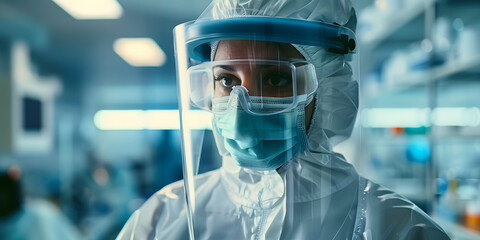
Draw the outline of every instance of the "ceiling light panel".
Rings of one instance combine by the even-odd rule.
[[[76,19],[84,20],[87,19],[117,19],[121,17],[123,10],[120,4],[115,0],[52,0],[54,2],[69,14]]]
[[[166,56],[162,49],[159,47],[155,41],[149,38],[120,38],[115,41],[113,47],[115,52],[128,63],[133,66],[161,66],[165,64],[166,60]]]

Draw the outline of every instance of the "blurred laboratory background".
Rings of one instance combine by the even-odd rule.
[[[178,107],[172,28],[179,24],[197,18],[210,0],[0,0],[0,239],[114,239],[128,218],[147,198],[167,184],[182,179]],[[351,0],[357,9],[359,46],[361,102],[356,128],[351,138],[336,147],[365,176],[396,191],[414,202],[436,220],[453,239],[480,239],[480,0]],[[205,128],[204,134],[212,134],[209,128],[209,114],[195,117],[200,128]],[[216,147],[213,141],[202,143],[204,148]]]

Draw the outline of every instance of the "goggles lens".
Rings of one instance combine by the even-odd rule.
[[[228,102],[228,106],[236,103],[232,96],[240,94],[232,94],[234,88],[242,86],[245,91],[236,99],[248,104],[242,104],[253,112],[265,112],[264,108],[258,105],[264,103],[280,103],[274,112],[280,112],[294,107],[300,100],[299,96],[308,95],[312,95],[316,90],[318,85],[314,66],[308,62],[302,61],[247,60],[226,60],[224,61],[215,61],[203,63],[192,67],[188,69],[189,82],[191,96],[191,100],[197,107],[208,110],[213,110],[217,112],[225,108],[220,108],[212,109],[212,102]]]

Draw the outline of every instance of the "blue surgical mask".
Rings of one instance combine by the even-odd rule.
[[[219,135],[223,137],[223,146],[237,162],[239,166],[256,170],[274,170],[281,166],[296,154],[302,150],[302,145],[300,142],[299,134],[305,134],[304,108],[300,107],[289,111],[265,116],[253,114],[243,108],[244,104],[239,104],[236,106],[227,106],[226,101],[213,101],[214,107],[227,109],[223,114],[215,114],[214,119],[214,129]],[[262,104],[262,109],[273,109],[278,108],[278,103],[274,103],[278,98],[257,97],[251,96],[249,104]]]

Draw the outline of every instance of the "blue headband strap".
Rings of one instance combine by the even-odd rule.
[[[190,22],[183,24],[188,55],[197,60],[204,61],[210,59],[210,48],[209,43],[213,41],[226,40],[251,40],[277,42],[294,44],[319,46],[327,48],[331,52],[341,54],[355,53],[356,47],[356,40],[355,35],[350,29],[340,26],[320,22],[295,19],[270,17],[248,16],[205,21]]]

